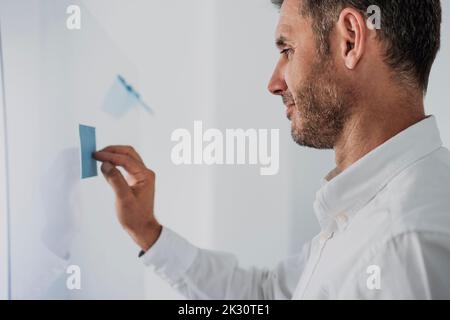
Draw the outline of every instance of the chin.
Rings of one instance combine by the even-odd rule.
[[[297,114],[299,113],[295,113],[291,118],[291,121],[292,131],[301,134],[303,130],[305,127],[303,119]]]

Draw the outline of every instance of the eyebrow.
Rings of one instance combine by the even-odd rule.
[[[286,37],[284,36],[280,36],[276,39],[275,43],[276,47],[280,49],[284,48],[287,44],[288,41]]]

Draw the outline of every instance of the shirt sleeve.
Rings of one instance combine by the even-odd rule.
[[[188,299],[199,299],[204,300],[215,299],[220,300],[233,299],[240,300],[291,299],[303,269],[308,251],[306,244],[299,255],[292,256],[279,263],[275,269],[241,268],[235,256],[227,253],[202,249],[198,248],[168,228],[164,226],[160,236],[150,250],[145,253],[141,258],[144,264],[154,269],[154,271]]]
[[[358,273],[364,277],[358,277],[358,291],[355,295],[351,294],[352,298],[371,299],[400,299],[409,300],[450,299],[450,279],[449,275],[450,265],[450,235],[441,233],[423,232],[407,232],[391,239],[378,248],[372,258],[368,260],[364,269]]]

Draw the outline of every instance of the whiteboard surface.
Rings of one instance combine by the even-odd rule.
[[[137,73],[135,67],[120,51],[80,1],[8,1],[0,2],[4,49],[6,94],[10,175],[11,294],[13,299],[40,298],[76,299],[81,298],[139,298],[144,294],[143,268],[136,256],[138,250],[119,225],[115,216],[113,195],[102,177],[80,180],[80,169],[78,124],[96,126],[98,148],[111,144],[132,144],[139,147],[139,119],[142,115],[140,108],[132,108],[115,80],[120,73],[132,84],[137,84]],[[66,28],[66,8],[74,3],[82,8],[82,29],[71,31]],[[66,287],[67,267],[75,264],[81,269],[81,290],[70,290]],[[118,116],[107,112],[111,102],[115,108],[128,107],[128,111]]]

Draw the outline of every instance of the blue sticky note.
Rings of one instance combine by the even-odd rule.
[[[97,170],[97,164],[96,160],[92,156],[96,149],[96,137],[95,128],[83,125],[79,125],[79,131],[81,147],[81,178],[83,179],[96,176],[98,175]]]

